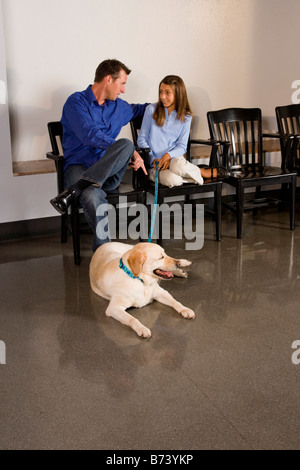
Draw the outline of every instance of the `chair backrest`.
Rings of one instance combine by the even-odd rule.
[[[222,164],[233,170],[241,168],[244,165],[263,165],[262,138],[262,116],[260,108],[229,108],[221,110],[208,112],[207,115],[210,137],[215,140],[228,141],[231,143],[229,148],[228,155],[222,157]]]
[[[50,140],[52,148],[52,154],[58,158],[55,158],[55,162],[57,173],[57,181],[58,193],[62,192],[65,188],[64,187],[64,163],[62,142],[63,132],[63,127],[60,121],[56,121],[52,122],[49,122],[47,126]]]
[[[48,130],[51,144],[52,148],[52,152],[56,155],[63,155],[62,141],[63,133],[63,127],[60,121],[57,121],[53,122],[49,122],[47,126],[48,126]]]
[[[285,106],[279,106],[275,108],[277,123],[279,132],[285,134],[300,134],[300,104],[293,104]]]
[[[138,146],[137,141],[138,137],[138,133],[140,129],[142,124],[143,116],[138,116],[130,121],[131,132],[132,134],[133,142],[136,148]]]
[[[297,135],[298,137],[294,139],[290,148],[285,145],[284,141],[285,140],[281,139],[281,148],[283,153],[286,152],[286,159],[291,162],[290,169],[293,170],[297,169],[299,172],[300,166],[300,144],[299,146],[300,138],[300,104],[290,104],[292,105],[280,106],[275,108],[278,131],[279,133]]]

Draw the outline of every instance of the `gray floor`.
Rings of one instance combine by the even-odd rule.
[[[299,418],[300,414],[300,365],[292,363],[292,343],[300,338],[300,219],[298,207],[296,231],[290,232],[287,213],[274,210],[258,213],[254,223],[251,215],[245,216],[245,234],[242,240],[236,240],[234,219],[227,213],[223,218],[223,238],[221,244],[214,240],[214,226],[209,218],[205,219],[205,242],[202,250],[185,252],[185,240],[167,241],[165,247],[169,256],[192,258],[193,265],[188,278],[166,281],[165,286],[176,298],[196,312],[196,320],[184,320],[168,307],[155,303],[131,312],[152,330],[152,339],[139,339],[132,331],[103,314],[108,303],[91,292],[88,275],[91,235],[85,235],[82,240],[83,258],[80,268],[73,265],[71,241],[62,246],[57,235],[0,245],[1,304],[0,321],[0,340],[6,344],[5,364],[0,364],[0,449],[9,449],[296,449],[300,448]]]

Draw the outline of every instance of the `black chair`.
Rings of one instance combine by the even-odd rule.
[[[237,238],[242,238],[243,213],[247,210],[255,211],[259,208],[276,204],[280,201],[289,204],[290,214],[290,229],[295,230],[295,207],[296,173],[288,171],[283,157],[281,168],[265,165],[263,149],[263,137],[289,138],[275,134],[262,134],[262,117],[260,108],[229,108],[223,110],[208,112],[207,116],[210,134],[210,138],[226,141],[230,143],[219,157],[225,167],[230,171],[224,182],[236,188],[235,200],[226,205],[237,214]],[[261,190],[262,186],[278,185],[289,188],[287,198],[282,190],[279,198],[262,197]],[[245,188],[256,187],[254,199],[248,201],[244,196]]]
[[[63,243],[67,241],[67,234],[69,230],[72,235],[73,241],[74,263],[79,266],[81,260],[80,255],[80,203],[76,200],[72,202],[69,213],[61,215],[61,242]],[[57,173],[57,184],[58,194],[64,190],[64,170],[63,172],[64,163],[62,143],[63,128],[60,122],[48,122],[48,130],[52,148],[52,151],[46,154],[47,157],[55,161]],[[132,186],[125,184],[122,182],[119,188],[119,194],[109,194],[107,197],[108,203],[114,206],[118,205],[120,196],[127,198],[127,202],[133,202],[143,204],[146,202],[146,193],[143,186],[144,180],[141,176],[143,173],[141,169],[137,171],[132,170]]]
[[[287,167],[292,171],[296,171],[298,176],[300,176],[300,148],[299,144],[300,134],[300,104],[290,104],[292,105],[280,106],[275,108],[278,130],[279,134],[286,134],[292,137],[292,140],[280,139],[281,149],[283,154],[285,158]]]
[[[205,180],[203,185],[200,185],[192,183],[185,183],[181,186],[174,187],[170,188],[161,184],[158,187],[158,197],[157,201],[158,205],[163,204],[165,198],[177,196],[184,196],[184,203],[195,202],[195,200],[190,198],[191,195],[212,192],[214,193],[214,207],[212,211],[210,211],[205,207],[206,212],[212,213],[215,219],[216,229],[216,240],[221,242],[221,228],[222,184],[222,180],[218,179],[209,179]],[[137,151],[141,154],[144,159],[146,168],[149,169],[148,155],[150,149],[140,149],[137,143],[138,135],[142,122],[142,118],[139,117],[132,120],[130,123],[133,141]],[[217,154],[217,147],[221,144],[210,140],[201,140],[189,139],[186,157],[188,161],[191,161],[191,145],[193,144],[208,145],[212,147],[210,162],[210,167],[214,161],[214,166],[216,166],[215,158]],[[146,177],[145,185],[146,191],[153,195],[155,194],[155,183]],[[159,229],[158,242],[162,244],[162,224],[160,219],[159,221]],[[159,217],[162,217],[161,212]]]

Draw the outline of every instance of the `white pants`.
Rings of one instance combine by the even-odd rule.
[[[163,185],[170,187],[183,185],[181,184],[186,183],[192,182],[201,185],[203,184],[203,177],[202,179],[200,168],[186,160],[187,159],[183,156],[179,157],[175,157],[171,159],[169,169],[165,170],[159,171],[159,182]],[[155,170],[153,167],[149,172],[149,179],[154,182],[155,179]]]

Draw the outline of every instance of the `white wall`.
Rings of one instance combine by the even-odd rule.
[[[180,75],[185,80],[194,114],[192,131],[194,137],[207,137],[206,111],[231,106],[260,106],[266,119],[263,127],[271,131],[276,129],[274,114],[275,105],[290,104],[292,94],[291,83],[300,78],[300,67],[298,57],[300,46],[299,22],[300,16],[300,0],[117,0],[113,2],[106,0],[0,0],[2,7],[11,130],[11,156],[8,142],[2,151],[2,133],[8,139],[8,129],[1,123],[1,157],[2,164],[0,193],[10,195],[10,203],[1,210],[0,222],[57,215],[48,202],[56,190],[55,175],[43,175],[13,178],[11,170],[11,160],[43,159],[49,147],[46,125],[48,121],[60,119],[62,106],[68,95],[76,90],[82,90],[93,81],[95,68],[104,58],[118,58],[132,69],[124,98],[130,102],[156,101],[158,81],[164,76],[172,73]],[[126,128],[121,135],[130,135]]]
[[[53,215],[53,210],[49,209],[49,200],[55,189],[55,175],[46,175],[19,177],[14,177],[12,171],[12,162],[8,112],[8,105],[6,85],[6,71],[5,54],[3,36],[1,8],[0,3],[0,81],[2,90],[0,104],[0,157],[1,161],[0,182],[0,196],[1,200],[0,219],[0,223],[38,218]]]

